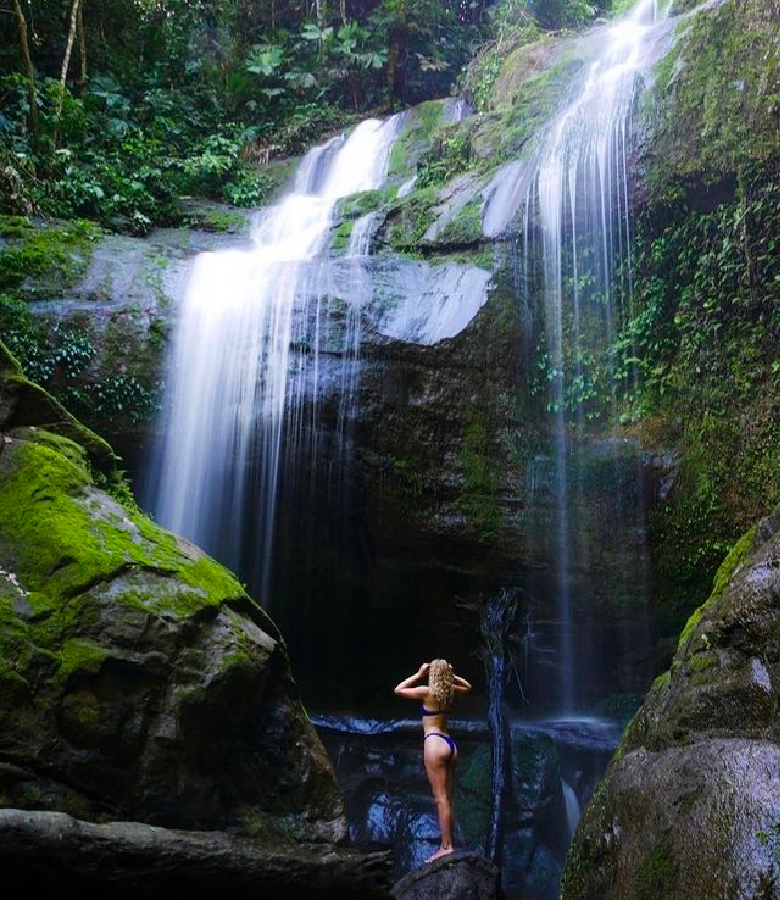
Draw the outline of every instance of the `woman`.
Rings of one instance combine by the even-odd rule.
[[[454,674],[452,667],[444,659],[436,659],[429,663],[424,663],[417,672],[399,683],[394,690],[396,695],[421,701],[421,711],[424,736],[424,763],[436,804],[441,836],[441,847],[429,858],[428,862],[453,852],[453,836],[454,818],[453,791],[454,769],[458,754],[456,744],[447,731],[447,721],[454,694],[471,691],[471,685],[463,678]],[[417,683],[427,675],[429,680],[427,686]]]

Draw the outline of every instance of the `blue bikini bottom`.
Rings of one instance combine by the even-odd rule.
[[[450,748],[450,755],[451,757],[455,754],[456,750],[456,744],[454,740],[449,736],[439,732],[429,732],[424,736],[424,741],[428,739],[429,737],[434,736],[442,738],[446,742]]]

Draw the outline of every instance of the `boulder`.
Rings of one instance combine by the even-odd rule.
[[[710,900],[714,898],[778,900],[780,896],[780,723],[777,716],[780,678],[780,509],[749,531],[734,547],[718,572],[710,598],[691,618],[683,632],[670,671],[657,679],[644,703],[627,728],[603,782],[587,808],[577,832],[564,875],[562,900]]]
[[[411,872],[395,884],[390,894],[396,900],[501,900],[503,896],[500,885],[500,874],[498,869],[486,858],[474,853],[455,852]]]
[[[345,833],[343,803],[329,759],[300,702],[283,639],[272,621],[229,572],[193,545],[165,531],[138,512],[114,470],[109,447],[73,420],[44,392],[25,380],[4,348],[0,349],[0,807],[60,811],[91,822],[130,820],[178,828],[229,829],[265,839],[341,839]]]

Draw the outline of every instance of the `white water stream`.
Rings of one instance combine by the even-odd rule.
[[[196,259],[179,317],[168,380],[155,512],[161,524],[203,546],[237,570],[242,546],[247,497],[262,508],[258,555],[263,574],[263,594],[267,590],[283,431],[287,414],[296,426],[295,402],[303,392],[305,379],[318,379],[320,330],[326,328],[330,311],[327,268],[323,261],[336,204],[342,197],[381,186],[385,178],[391,149],[403,116],[362,122],[348,138],[338,137],[309,152],[299,167],[293,192],[258,217],[254,225],[251,250],[230,250],[202,254]],[[301,320],[313,329],[313,351],[299,372],[292,371],[291,345],[308,336],[298,332]],[[368,251],[369,228],[358,230],[353,255]],[[359,341],[355,328],[348,329],[346,355],[356,354]]]
[[[551,530],[555,535],[558,681],[558,708],[570,712],[575,704],[575,682],[589,649],[577,644],[574,625],[572,550],[584,530],[571,520],[571,508],[583,507],[583,461],[581,457],[594,359],[605,360],[617,334],[632,314],[633,263],[631,258],[630,177],[634,111],[641,88],[652,76],[652,67],[671,45],[671,23],[659,14],[656,0],[641,0],[625,18],[595,29],[577,42],[584,61],[582,76],[574,79],[556,115],[540,133],[528,158],[504,165],[485,191],[484,230],[494,237],[512,230],[518,217],[523,276],[528,292],[543,296],[544,365],[552,427],[550,454],[550,492],[555,508],[555,522],[540,525],[541,540],[549,546]],[[609,526],[623,547],[634,539],[627,533],[637,525],[622,518]],[[643,592],[644,584],[637,584],[637,595]],[[578,439],[572,447],[572,428]]]

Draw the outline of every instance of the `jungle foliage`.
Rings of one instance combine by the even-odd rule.
[[[733,542],[780,501],[780,126],[780,21],[774,0],[739,0],[695,18],[674,52],[661,63],[646,114],[655,125],[643,154],[646,187],[637,214],[634,314],[619,342],[626,370],[639,368],[641,391],[626,392],[625,414],[648,439],[679,448],[679,473],[671,497],[654,512],[650,526],[659,586],[668,612],[679,620],[705,599],[715,571]]]
[[[580,0],[306,0],[271,0],[261,3],[233,0],[14,0],[0,20],[0,212],[92,218],[115,230],[139,234],[177,217],[176,197],[189,193],[244,206],[260,205],[276,187],[263,166],[269,159],[296,154],[324,135],[368,114],[388,111],[448,93],[479,46],[530,21],[549,28],[577,24],[597,10]]]

